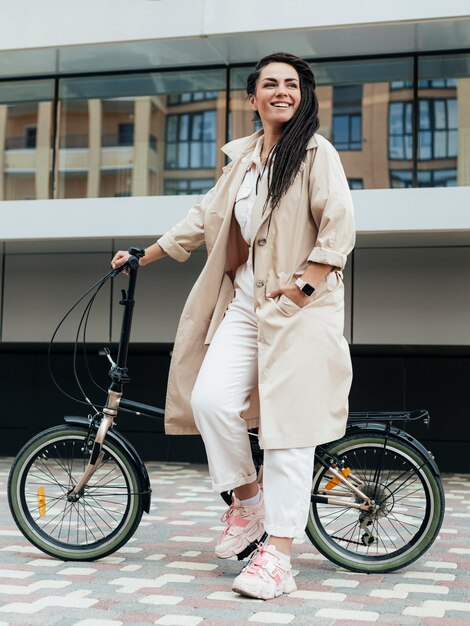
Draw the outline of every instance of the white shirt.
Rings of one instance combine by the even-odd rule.
[[[235,280],[235,287],[241,288],[247,295],[253,295],[253,272],[252,257],[251,234],[251,218],[253,206],[257,195],[257,182],[265,173],[266,168],[261,164],[261,152],[263,144],[263,135],[258,140],[249,162],[246,173],[236,197],[234,209],[235,216],[240,226],[242,236],[246,242],[250,246],[247,262],[237,269]]]
[[[264,168],[261,163],[261,152],[263,144],[263,135],[258,140],[249,162],[246,173],[236,197],[235,205],[234,209],[236,218],[240,226],[242,235],[247,244],[251,246],[251,219],[252,209],[257,195],[256,186],[257,180],[264,172]],[[251,255],[251,247],[250,249],[250,257]]]

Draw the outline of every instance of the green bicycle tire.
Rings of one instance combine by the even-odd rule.
[[[45,553],[61,560],[90,561],[102,558],[116,551],[129,540],[137,529],[143,513],[143,505],[139,475],[125,452],[108,439],[104,444],[105,458],[122,473],[122,483],[123,505],[119,502],[122,518],[114,529],[107,529],[118,514],[114,511],[116,505],[109,505],[109,496],[116,497],[112,492],[98,496],[99,489],[103,490],[106,485],[94,487],[95,491],[90,489],[88,499],[93,507],[98,511],[96,519],[101,520],[107,534],[101,529],[103,536],[87,543],[82,540],[73,542],[73,533],[78,536],[80,522],[87,523],[86,513],[80,513],[80,505],[72,528],[66,541],[52,534],[47,528],[49,522],[42,525],[37,512],[41,508],[27,505],[34,498],[24,490],[28,480],[38,480],[36,471],[47,485],[59,490],[59,497],[52,498],[53,502],[52,506],[64,506],[64,520],[67,516],[73,519],[73,506],[66,499],[66,493],[73,483],[63,484],[55,478],[47,478],[50,471],[41,455],[45,456],[49,449],[55,449],[56,460],[52,465],[57,471],[71,474],[74,470],[74,459],[62,460],[61,450],[66,451],[72,445],[84,443],[88,433],[88,429],[69,425],[61,425],[39,433],[24,445],[13,462],[8,481],[8,500],[12,515],[19,529],[31,543]],[[81,468],[77,467],[74,479],[78,480],[88,459],[86,456]],[[87,495],[81,502],[82,507],[86,506]],[[118,479],[107,478],[110,484]],[[34,466],[36,460],[44,465]],[[103,504],[99,502],[99,497],[104,498]],[[115,481],[112,489],[117,489]]]
[[[444,494],[441,480],[433,471],[420,451],[399,438],[388,435],[386,448],[389,453],[401,457],[412,467],[416,468],[426,497],[426,511],[417,536],[410,540],[407,545],[389,555],[370,556],[362,554],[356,554],[351,550],[345,549],[336,538],[332,538],[321,522],[317,503],[311,503],[306,530],[307,536],[320,553],[337,565],[354,572],[369,573],[386,573],[400,569],[409,565],[419,558],[432,544],[437,536],[443,521],[444,511]],[[338,456],[365,448],[383,450],[384,435],[377,433],[361,433],[349,435],[335,443],[326,452]],[[314,469],[312,484],[312,493],[316,492],[327,470],[318,462]]]

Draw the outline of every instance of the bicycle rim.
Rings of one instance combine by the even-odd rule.
[[[80,479],[87,464],[89,456],[83,449],[87,433],[84,429],[60,427],[40,435],[25,446],[18,456],[12,468],[9,487],[10,505],[14,518],[23,534],[35,545],[48,554],[67,560],[92,560],[109,554],[125,543],[135,531],[142,514],[142,507],[139,481],[132,466],[120,450],[107,441],[103,446],[104,456],[100,466],[93,475],[76,502],[68,502],[68,494]]]
[[[376,503],[376,511],[372,515],[346,506],[348,502],[360,502],[359,498],[350,493],[344,497],[345,506],[317,503],[312,503],[307,528],[307,535],[322,553],[335,563],[353,571],[370,572],[388,572],[404,567],[418,558],[433,542],[441,526],[444,509],[442,486],[421,454],[406,442],[389,437],[384,448],[385,436],[359,435],[350,437],[335,444],[329,451],[349,470],[363,482],[358,488]],[[326,469],[319,465],[315,469],[313,479],[313,493],[335,497],[335,493],[346,492],[342,485],[332,485],[331,476]]]

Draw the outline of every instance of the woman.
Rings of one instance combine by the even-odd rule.
[[[234,582],[233,591],[267,600],[297,588],[291,574],[290,553],[293,538],[302,537],[308,516],[315,445],[341,437],[345,431],[351,375],[350,352],[343,336],[344,292],[341,272],[354,243],[353,209],[349,189],[338,155],[330,143],[315,132],[319,127],[314,77],[307,63],[292,54],[276,53],[262,59],[247,79],[248,102],[263,124],[260,132],[231,142],[221,149],[232,159],[214,188],[188,213],[187,217],[147,249],[142,266],[167,255],[184,262],[195,248],[205,241],[209,257],[184,307],[175,342],[169,378],[166,411],[166,433],[175,434],[202,433],[214,490],[234,492],[232,504],[223,516],[226,526],[216,545],[216,554],[223,559],[237,554],[267,531],[268,538]],[[260,492],[250,451],[247,428],[259,426],[260,445],[264,450],[264,487]],[[111,263],[116,268],[129,257],[120,250]]]

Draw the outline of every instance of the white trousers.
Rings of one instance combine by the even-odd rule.
[[[236,294],[212,340],[200,370],[191,398],[191,404],[196,424],[204,441],[214,490],[220,492],[229,490],[257,480],[245,420],[239,415],[248,407],[250,392],[258,383],[257,352],[257,321],[253,306],[253,277],[251,265],[244,265],[238,270],[235,282]],[[263,486],[265,501],[265,530],[268,534],[283,537],[302,538],[308,517],[315,447],[264,450]]]

